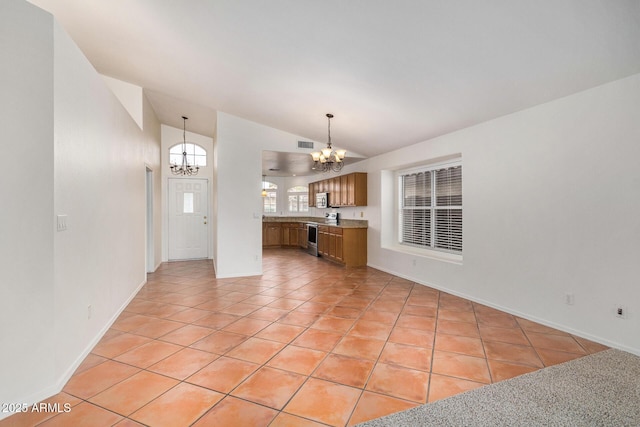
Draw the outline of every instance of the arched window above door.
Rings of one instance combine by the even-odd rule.
[[[207,165],[207,151],[202,147],[193,143],[187,142],[186,147],[187,159],[191,165],[202,167]],[[176,164],[180,165],[182,163],[183,147],[183,143],[177,143],[169,149],[169,165]]]

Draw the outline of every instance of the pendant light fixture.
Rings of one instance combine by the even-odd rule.
[[[267,195],[265,179],[265,175],[262,175],[262,190],[261,195],[262,197],[266,197]]]
[[[333,151],[331,140],[330,120],[334,117],[333,114],[327,113],[326,116],[328,119],[328,140],[327,147],[318,152],[311,153],[314,163],[312,169],[324,172],[327,172],[331,170],[338,173],[342,168],[344,164],[343,161],[347,151],[342,149]]]
[[[182,154],[182,162],[180,166],[176,163],[175,163],[170,166],[171,172],[175,175],[192,176],[198,174],[199,168],[195,163],[195,148],[194,146],[193,160],[193,164],[189,164],[187,156],[186,139],[186,121],[188,118],[182,115],[183,123],[183,131]]]

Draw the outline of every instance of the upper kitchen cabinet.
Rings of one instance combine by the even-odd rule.
[[[317,193],[329,193],[329,204],[334,207],[349,206],[367,206],[367,174],[364,172],[355,172],[348,174],[309,183],[309,206],[315,206],[316,196]]]
[[[367,173],[353,173],[347,175],[347,186],[346,188],[347,194],[346,198],[347,202],[344,206],[367,206]]]
[[[313,182],[308,184],[308,201],[309,207],[316,207],[316,194],[321,191],[319,191],[319,182]]]
[[[309,200],[310,206],[315,206],[315,195],[320,192],[328,192],[330,205],[333,207],[367,206],[367,173],[357,172],[315,182],[309,183]]]

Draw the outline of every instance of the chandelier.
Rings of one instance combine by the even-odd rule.
[[[193,165],[189,164],[187,156],[186,141],[186,121],[188,118],[182,115],[183,123],[183,131],[182,154],[182,161],[180,167],[176,162],[170,166],[171,172],[175,175],[190,175],[197,175],[199,170],[199,166],[195,165],[195,146],[194,148],[193,161]]]
[[[346,154],[346,150],[333,150],[331,142],[330,125],[330,121],[334,116],[329,113],[325,115],[328,119],[328,142],[327,147],[318,152],[311,153],[314,163],[312,169],[324,172],[327,172],[331,170],[338,173],[344,165],[343,160]]]

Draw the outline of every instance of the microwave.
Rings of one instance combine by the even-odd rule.
[[[316,208],[328,208],[329,206],[329,193],[317,193],[316,196]]]

